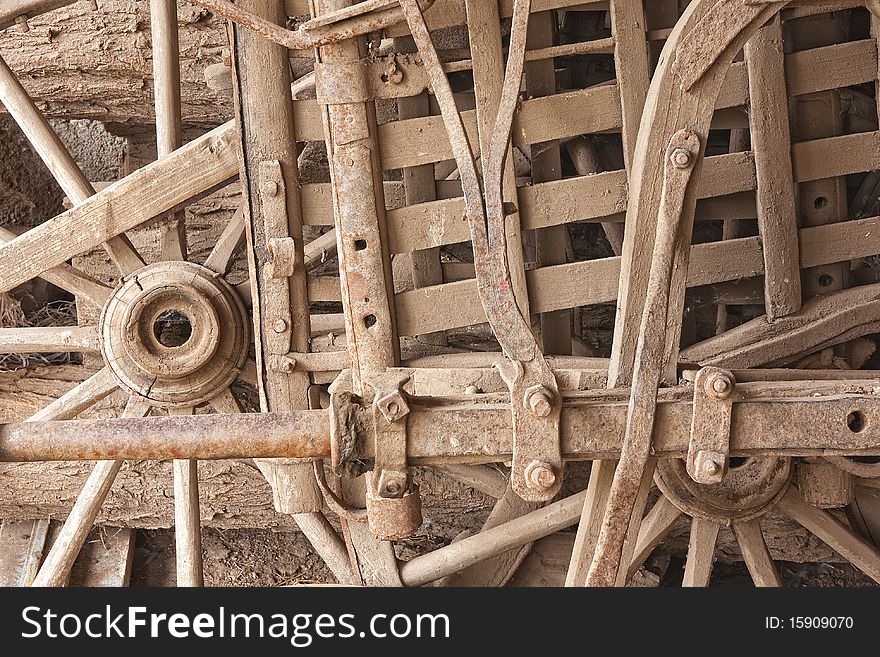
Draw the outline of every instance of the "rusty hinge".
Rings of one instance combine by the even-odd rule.
[[[716,367],[705,367],[698,371],[694,381],[693,412],[687,461],[687,472],[696,483],[713,484],[721,482],[727,470],[730,448],[730,432],[735,380],[732,372]]]
[[[403,386],[409,379],[409,375],[393,373],[374,378],[371,383],[375,393],[372,407],[374,446],[374,467],[367,480],[367,515],[369,527],[372,533],[382,540],[393,540],[406,537],[418,529],[422,523],[421,502],[418,487],[413,481],[407,465],[407,421],[410,410]]]

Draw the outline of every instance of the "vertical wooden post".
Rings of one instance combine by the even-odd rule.
[[[571,354],[572,345],[571,334],[572,313],[569,309],[542,314],[540,318],[541,326],[541,343],[545,354]],[[537,262],[541,265],[564,264],[567,260],[568,229],[563,225],[536,231]],[[548,182],[562,178],[560,151],[558,141],[531,145],[532,183]],[[555,94],[557,90],[554,59],[526,63],[524,76],[526,89],[530,97],[541,97]],[[554,11],[534,13],[530,18],[527,41],[527,48],[534,49],[554,46],[555,20]]]
[[[383,179],[377,139],[377,127],[374,103],[365,98],[344,99],[344,95],[348,90],[367,87],[350,76],[363,74],[363,69],[355,69],[349,65],[362,59],[364,43],[360,38],[318,48],[316,67],[316,89],[319,101],[323,103],[323,117],[332,185],[342,297],[352,368],[352,381],[355,392],[361,395],[369,392],[369,378],[399,363],[399,345],[394,318],[392,276],[386,235]],[[401,586],[396,560],[391,543],[377,540],[364,523],[347,523],[347,530],[357,556],[361,576],[367,584]],[[363,477],[354,481],[344,480],[350,502],[362,506],[365,501],[365,481]],[[352,5],[351,0],[312,0],[314,16]]]
[[[238,124],[241,132],[243,162],[241,179],[247,237],[259,388],[262,411],[279,411],[309,408],[309,379],[307,372],[285,372],[276,366],[277,358],[292,351],[303,352],[309,351],[310,323],[306,273],[304,267],[301,203],[290,84],[289,52],[245,28],[232,26],[234,86]],[[335,566],[343,561],[344,548],[339,537],[318,514],[323,507],[323,499],[314,477],[311,463],[286,460],[258,460],[258,465],[272,486],[276,510],[291,514],[319,553],[330,554],[326,561],[341,582],[351,582],[351,573]],[[292,277],[275,277],[269,266],[267,229],[286,229],[295,246],[295,266]],[[286,23],[285,3],[281,0],[240,0],[239,6],[278,24]]]
[[[612,29],[615,39],[615,62],[620,93],[623,123],[622,138],[625,165],[629,178],[638,132],[650,82],[644,8],[641,0],[612,0],[610,6]],[[587,500],[582,514],[566,580],[566,586],[582,586],[586,581],[587,572],[594,552],[617,464],[616,460],[592,462]],[[623,553],[631,555],[634,549],[639,523],[630,523],[630,534]],[[640,494],[634,513],[641,514],[647,497],[646,493],[651,483],[649,479],[642,487],[644,495]],[[614,378],[613,373],[609,376],[608,387],[614,387],[628,383]],[[627,573],[627,564],[623,562],[620,572]],[[619,241],[623,244],[623,231]],[[613,239],[613,234],[609,234],[609,240]]]
[[[163,158],[183,145],[179,59],[179,44],[177,4],[175,0],[150,0],[154,88],[158,159]],[[187,260],[187,247],[184,215],[181,211],[161,226],[161,256],[163,260]]]
[[[410,270],[414,289],[443,283],[440,248],[436,247],[410,253],[400,254],[396,258],[402,258]],[[410,205],[437,200],[437,193],[435,177],[434,163],[404,168],[402,172],[406,205]],[[398,119],[402,120],[430,115],[430,104],[429,95],[427,91],[417,96],[397,99]],[[394,51],[402,53],[416,53],[417,49],[411,37],[394,38]],[[445,332],[438,332],[418,337],[424,342],[444,346],[447,342]]]
[[[781,19],[778,14],[771,22],[757,30],[745,47],[749,81],[750,110],[749,115],[751,135],[757,178],[756,200],[759,229],[762,237],[765,269],[765,300],[767,319],[772,320],[795,312],[801,308],[800,262],[795,192],[791,158],[791,142],[789,122],[789,103],[785,74]]]

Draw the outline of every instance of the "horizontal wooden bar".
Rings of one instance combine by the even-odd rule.
[[[540,313],[594,304],[613,303],[617,298],[620,267],[620,256],[544,267],[526,272],[532,312]],[[398,326],[401,335],[418,335],[434,331],[482,323],[486,321],[477,293],[475,281],[471,279],[404,292],[396,295]],[[880,254],[880,216],[832,224],[803,228],[799,231],[801,262],[802,267],[812,267]],[[764,271],[761,238],[757,236],[692,245],[688,275],[688,288],[762,275]]]

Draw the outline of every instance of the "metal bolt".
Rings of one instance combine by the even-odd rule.
[[[713,459],[710,458],[703,461],[703,470],[705,475],[709,477],[713,477],[717,475],[721,470],[721,466]]]
[[[477,386],[472,385],[465,387],[464,393],[467,395],[474,395],[479,394],[480,390]]]
[[[671,158],[672,163],[675,168],[682,169],[688,168],[690,166],[692,158],[692,154],[687,150],[683,148],[678,148],[673,151]]]
[[[384,489],[387,494],[391,495],[395,495],[399,493],[401,489],[400,483],[396,481],[392,480],[386,483]]]
[[[279,186],[277,182],[273,180],[264,180],[261,185],[261,190],[264,194],[268,196],[273,197],[277,195],[279,190]]]
[[[286,331],[288,326],[287,322],[283,319],[277,319],[273,325],[273,330],[277,333],[282,333]]]
[[[532,413],[536,416],[542,418],[546,418],[552,413],[554,396],[552,392],[543,385],[538,385],[526,391],[526,404]]]
[[[25,15],[21,15],[17,17],[16,16],[15,21],[20,31],[24,33],[30,30],[28,23],[28,17]]]
[[[391,85],[396,85],[401,83],[403,79],[403,72],[392,62],[385,72],[383,78],[386,84]]]
[[[400,408],[399,404],[395,401],[391,401],[388,405],[387,409],[389,414],[392,416],[396,416],[399,412]]]
[[[555,485],[557,478],[552,466],[546,463],[537,461],[532,461],[526,468],[524,473],[527,485],[532,488],[543,489],[547,489],[551,488]]]
[[[723,400],[728,398],[733,392],[734,385],[729,376],[721,372],[713,372],[707,379],[705,383],[704,388],[707,394],[714,399]]]

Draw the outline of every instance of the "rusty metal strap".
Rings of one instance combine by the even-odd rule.
[[[420,60],[416,57],[403,54],[363,59],[353,62],[315,62],[315,88],[318,102],[327,105],[355,103],[415,96],[428,89],[428,77]]]

